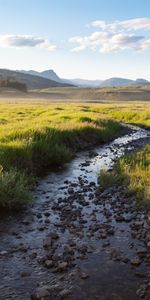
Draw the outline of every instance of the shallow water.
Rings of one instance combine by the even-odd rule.
[[[131,258],[135,256],[137,248],[142,246],[141,241],[134,241],[134,247],[130,247],[133,242],[130,231],[130,222],[123,222],[119,223],[115,221],[114,215],[121,205],[118,198],[118,207],[114,208],[110,202],[106,203],[97,203],[95,194],[98,177],[100,170],[104,168],[112,168],[114,161],[119,157],[127,150],[132,150],[145,140],[149,136],[149,132],[143,129],[133,127],[131,133],[116,139],[112,142],[106,145],[94,148],[94,157],[90,157],[92,153],[85,151],[78,153],[76,157],[62,169],[52,172],[47,176],[39,181],[38,185],[34,192],[34,203],[24,213],[20,214],[1,217],[0,224],[0,266],[1,270],[0,279],[0,299],[5,299],[26,300],[30,299],[33,291],[39,286],[47,284],[59,283],[61,288],[66,287],[71,289],[71,299],[110,300],[114,300],[139,299],[135,293],[142,279],[135,277],[135,269],[129,264],[125,263],[121,260],[116,261],[112,260],[113,251],[118,251],[120,256]],[[49,232],[57,231],[60,238],[56,241],[55,254],[60,255],[64,252],[65,245],[69,244],[71,240],[75,242],[74,251],[74,259],[75,265],[69,268],[63,273],[54,273],[43,266],[39,261],[49,253],[43,248],[43,240]],[[103,238],[100,236],[107,225],[114,230],[115,234]],[[85,256],[82,256],[79,249],[84,243],[89,246]],[[81,271],[85,272],[90,276],[85,280],[80,278]],[[20,275],[23,271],[27,271],[31,274],[25,278]],[[138,268],[147,272],[148,268],[142,263]],[[109,220],[107,219],[105,213],[108,209],[112,215]],[[98,224],[102,224],[102,228],[98,230],[92,229]],[[61,299],[57,292],[54,299]],[[104,242],[110,243],[105,247]],[[115,195],[114,202],[117,199]],[[92,232],[91,236],[88,234]]]

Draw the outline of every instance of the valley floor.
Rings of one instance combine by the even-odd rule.
[[[1,209],[0,228],[1,241],[0,246],[0,299],[25,300],[33,299],[58,300],[66,298],[73,300],[80,299],[97,300],[137,300],[141,298],[148,300],[150,296],[150,247],[149,184],[149,179],[150,109],[150,102],[134,102],[86,103],[70,104],[33,101],[7,101],[3,99],[0,104],[0,204],[5,210]],[[125,130],[119,122],[130,123],[143,127]],[[112,169],[116,161],[120,162],[120,169],[115,168],[108,175],[102,170]],[[35,182],[33,177],[38,176],[50,170],[49,175]],[[30,186],[35,188],[30,191],[32,199],[26,206]],[[114,181],[116,170],[123,181]],[[134,189],[129,189],[130,179],[134,185]],[[20,206],[23,205],[20,211],[11,210]],[[121,158],[125,153],[129,153],[128,158]],[[98,177],[100,173],[104,173],[102,177]],[[137,201],[140,197],[140,207]],[[144,189],[139,188],[138,182]],[[133,152],[138,149],[138,153]]]
[[[51,173],[38,183],[34,193],[34,203],[21,213],[8,214],[1,216],[0,225],[1,242],[0,247],[0,264],[1,268],[0,281],[1,292],[0,299],[24,300],[53,299],[83,299],[94,300],[98,299],[111,300],[124,300],[128,299],[137,300],[141,298],[148,300],[150,295],[149,277],[150,255],[149,234],[150,224],[147,209],[138,209],[134,195],[127,196],[125,187],[113,186],[101,191],[97,183],[98,174],[105,166],[111,167],[115,160],[125,152],[150,142],[146,132],[133,130],[133,132],[108,144],[80,153],[64,168]]]

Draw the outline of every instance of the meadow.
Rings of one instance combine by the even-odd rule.
[[[146,206],[150,207],[150,184],[149,186],[150,180],[150,145],[147,145],[142,149],[130,154],[124,156],[117,161],[112,172],[107,171],[103,170],[100,176],[101,183],[101,187],[105,189],[105,188],[109,186],[118,185],[118,184],[124,186],[126,189],[126,193],[128,196],[132,195],[136,195],[137,203],[138,205],[146,207]]]
[[[147,102],[130,102],[90,103],[51,103],[47,101],[23,101],[6,99],[0,101],[0,206],[8,208],[17,207],[30,200],[31,196],[29,191],[33,184],[36,177],[51,169],[52,167],[60,166],[72,158],[75,152],[96,144],[105,143],[113,139],[121,133],[122,127],[119,122],[122,121],[140,125],[150,127],[150,104]]]

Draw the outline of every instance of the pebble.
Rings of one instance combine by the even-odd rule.
[[[31,274],[31,272],[24,271],[20,273],[20,276],[23,277],[29,277]]]
[[[57,268],[58,272],[61,272],[66,271],[67,267],[68,267],[68,263],[66,262],[63,262],[59,263]]]
[[[71,293],[72,292],[68,289],[66,289],[62,290],[59,294],[59,295],[61,298],[62,299],[67,298]]]
[[[130,261],[133,266],[139,266],[141,264],[141,260],[137,257],[134,258],[130,260]]]
[[[87,274],[88,273],[82,272],[80,276],[81,280],[82,278],[83,280],[88,278],[90,276]]]

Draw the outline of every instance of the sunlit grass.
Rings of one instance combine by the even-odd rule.
[[[54,166],[60,165],[68,161],[72,157],[75,152],[95,143],[103,143],[112,139],[121,131],[121,126],[115,121],[111,120],[111,118],[99,112],[90,111],[82,105],[56,105],[24,103],[10,104],[2,103],[0,106],[0,165],[2,166],[0,184],[4,187],[0,190],[5,191],[0,193],[0,206],[6,206],[6,200],[8,196],[8,206],[10,207],[15,205],[15,199],[18,206],[18,198],[19,196],[22,203],[28,187],[28,181],[25,179],[30,175],[35,176],[44,172]],[[12,195],[10,192],[10,186],[12,190]],[[4,192],[5,194],[5,202],[4,199]],[[7,190],[7,185],[9,186]]]
[[[47,101],[39,102],[33,101],[23,102],[19,101],[15,103],[10,101],[10,103],[1,100],[0,107],[0,164],[2,167],[0,181],[1,188],[4,192],[0,194],[0,205],[3,206],[4,193],[5,197],[4,206],[7,206],[7,195],[9,200],[14,199],[8,203],[8,207],[14,206],[16,198],[16,204],[24,198],[28,199],[27,194],[29,184],[27,179],[29,175],[35,176],[44,172],[54,166],[62,164],[68,161],[76,151],[81,150],[88,146],[109,141],[116,137],[121,130],[121,127],[117,121],[127,122],[144,126],[150,127],[150,104],[147,102],[116,102],[95,104],[95,103],[74,103],[67,104],[61,103],[53,104]],[[10,192],[10,188],[6,189],[8,184],[12,187],[13,196]],[[145,171],[143,167],[143,177]],[[132,183],[132,187],[137,185]],[[19,187],[20,181],[21,190]]]
[[[150,205],[150,146],[148,145],[143,148],[144,149],[138,150],[138,151],[131,154],[126,155],[122,158],[117,161],[112,172],[110,172],[103,170],[100,176],[100,179],[101,185],[104,189],[105,188],[114,184],[123,184],[126,188],[128,194],[135,194],[139,204],[146,204]]]

